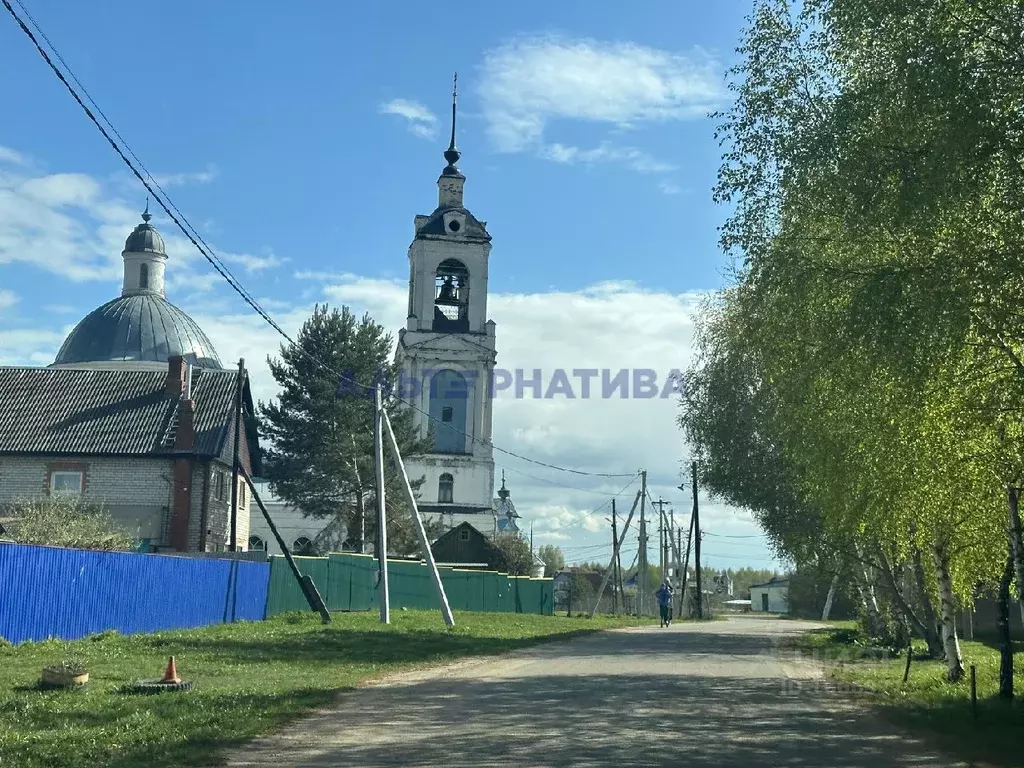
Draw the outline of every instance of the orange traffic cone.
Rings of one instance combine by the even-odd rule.
[[[180,677],[177,675],[174,657],[171,655],[163,679],[159,682],[163,683],[174,684],[179,684],[182,682]]]

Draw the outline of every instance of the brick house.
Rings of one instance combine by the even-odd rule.
[[[0,508],[21,500],[68,492],[100,504],[150,551],[221,551],[229,547],[235,400],[239,373],[193,366],[180,355],[171,357],[165,369],[0,367]],[[240,464],[251,476],[259,471],[259,451],[248,379],[242,375],[244,433],[239,442]],[[244,550],[249,539],[249,492],[240,476],[236,528],[238,546]]]

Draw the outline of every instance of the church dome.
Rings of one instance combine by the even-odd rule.
[[[223,367],[210,341],[200,328],[189,316],[158,294],[144,293],[119,297],[101,306],[86,316],[67,337],[53,365],[105,362],[156,362],[165,364],[170,356],[180,355],[201,367],[219,369]]]
[[[147,210],[142,216],[144,221],[135,228],[126,240],[124,251],[136,253],[147,253],[166,254],[165,245],[161,235],[149,222],[151,217]]]

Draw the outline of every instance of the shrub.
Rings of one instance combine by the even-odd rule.
[[[102,506],[89,503],[77,496],[67,495],[54,496],[16,502],[7,511],[6,516],[12,520],[6,524],[7,536],[13,541],[21,543],[107,551],[129,551],[137,549],[139,543],[129,533],[119,526]]]

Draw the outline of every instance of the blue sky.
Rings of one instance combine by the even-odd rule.
[[[365,309],[397,331],[402,319],[412,216],[432,211],[448,133],[452,72],[460,77],[458,141],[469,209],[487,222],[495,241],[490,266],[491,314],[498,323],[499,366],[683,369],[690,355],[693,312],[703,294],[721,285],[726,261],[717,248],[717,226],[725,215],[709,195],[721,157],[707,112],[728,102],[725,78],[749,3],[649,2],[630,9],[608,2],[477,4],[425,13],[421,4],[306,2],[286,7],[259,0],[235,6],[189,1],[160,6],[110,0],[100,5],[22,0],[136,154],[249,289],[294,330],[317,299]],[[0,71],[19,73],[0,85],[0,363],[47,364],[76,320],[118,292],[121,243],[137,220],[146,195],[7,15],[0,17]],[[542,460],[606,473],[648,467],[656,493],[675,494],[679,513],[690,505],[675,488],[684,452],[668,401],[567,403],[509,401],[496,404],[494,443]],[[256,375],[277,343],[158,212],[170,252],[168,298],[197,317],[227,361],[245,355]],[[503,458],[516,503],[552,541],[603,557],[604,512],[580,518],[623,483],[571,477]],[[759,537],[704,544],[714,565],[768,564]],[[721,534],[757,536],[748,514],[707,503]],[[264,379],[263,397],[273,396],[273,382]]]

